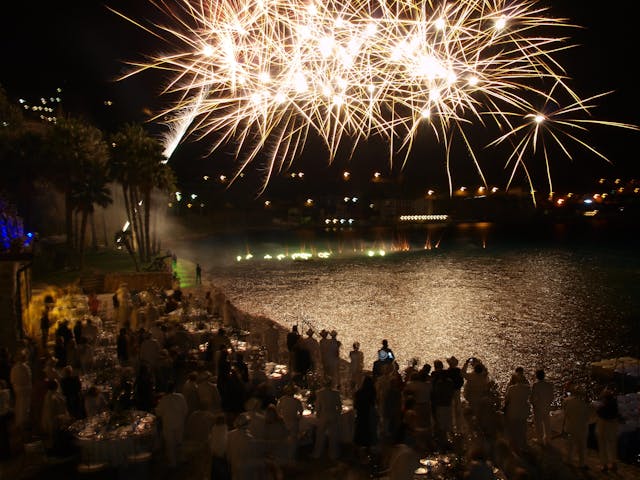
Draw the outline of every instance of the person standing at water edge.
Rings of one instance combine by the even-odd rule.
[[[513,378],[513,384],[508,387],[505,396],[504,407],[506,423],[506,432],[513,450],[517,453],[521,453],[526,449],[527,443],[527,420],[530,411],[529,400],[531,392],[527,379],[522,375]]]
[[[339,355],[341,344],[337,339],[338,332],[333,329],[330,333],[331,338],[328,340],[327,347],[327,356],[325,360],[325,375],[331,377],[333,387],[335,388],[340,384],[339,361]]]
[[[564,431],[568,434],[567,441],[567,460],[570,464],[573,458],[574,452],[577,452],[578,460],[578,467],[584,468],[587,448],[589,421],[591,412],[590,408],[585,399],[585,394],[583,389],[579,388],[571,388],[563,402],[564,418]]]
[[[603,471],[610,470],[615,471],[616,469],[618,438],[618,427],[620,416],[616,397],[611,389],[605,388],[601,394],[599,404],[596,410],[596,415],[597,419],[596,426],[596,432],[598,443],[598,448]]]
[[[349,352],[350,366],[350,385],[351,389],[355,392],[359,388],[361,383],[364,365],[364,356],[362,351],[360,351],[360,346],[359,342],[353,342],[353,350]]]
[[[201,273],[202,273],[200,264],[199,263],[196,265],[196,269],[195,284],[197,285],[201,285]]]
[[[380,360],[386,363],[391,363],[395,358],[393,351],[389,348],[387,339],[383,339],[382,342],[382,346],[378,352],[379,360]]]
[[[295,349],[297,344],[301,337],[298,331],[298,326],[293,324],[291,331],[287,335],[286,339],[287,349],[289,353],[289,368],[290,372],[294,372],[296,367],[295,362]]]
[[[536,380],[533,384],[531,390],[531,396],[530,401],[533,407],[534,421],[537,438],[538,441],[547,446],[552,438],[550,419],[551,404],[553,400],[554,389],[552,384],[545,379],[545,372],[542,368],[535,371]]]
[[[446,371],[449,376],[452,380],[455,387],[452,402],[452,411],[454,427],[457,432],[460,433],[462,426],[461,390],[464,383],[464,378],[458,365],[459,361],[454,355],[446,359],[447,364],[449,365]]]

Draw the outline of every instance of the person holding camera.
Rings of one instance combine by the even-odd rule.
[[[378,352],[378,356],[380,360],[387,363],[392,363],[395,359],[395,357],[392,350],[389,348],[387,339],[382,339],[382,346]]]

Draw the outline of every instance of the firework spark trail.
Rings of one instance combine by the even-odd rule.
[[[130,76],[146,69],[164,69],[174,74],[165,90],[181,99],[156,118],[172,115],[177,126],[172,139],[175,145],[185,134],[216,138],[212,151],[231,141],[236,142],[241,171],[263,151],[268,153],[266,181],[273,172],[287,167],[302,151],[311,132],[324,140],[330,163],[342,145],[349,141],[352,154],[360,142],[376,135],[388,141],[390,160],[401,151],[407,160],[416,137],[424,124],[445,147],[448,166],[453,138],[462,139],[484,181],[470,138],[471,129],[496,127],[500,135],[490,146],[508,142],[515,147],[505,166],[512,169],[511,178],[520,167],[530,179],[524,155],[542,145],[551,188],[551,178],[543,132],[571,158],[564,141],[569,140],[598,155],[603,156],[574,134],[588,123],[635,129],[632,125],[590,119],[593,97],[584,101],[568,86],[569,77],[553,55],[571,47],[564,36],[550,36],[548,32],[572,27],[566,20],[548,17],[546,8],[539,7],[536,1],[474,0],[443,1],[383,0],[226,0],[160,0],[151,2],[167,17],[168,24],[137,25],[170,44],[172,52],[135,64]],[[570,98],[570,107],[561,107],[562,98]],[[548,106],[554,106],[553,113],[544,113]]]

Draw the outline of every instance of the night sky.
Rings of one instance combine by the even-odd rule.
[[[140,60],[145,53],[154,54],[165,48],[157,39],[109,11],[105,4],[136,18],[151,18],[157,11],[142,0],[75,1],[67,0],[56,2],[12,2],[12,15],[5,15],[0,35],[4,49],[2,74],[0,81],[12,99],[23,98],[33,102],[42,96],[49,96],[61,86],[64,111],[84,116],[104,130],[111,130],[128,121],[143,121],[163,107],[164,97],[158,96],[165,78],[156,71],[118,82],[117,77],[127,71],[126,60]],[[640,96],[633,64],[638,46],[636,17],[630,7],[603,8],[601,3],[562,0],[551,2],[553,16],[570,18],[572,22],[586,28],[566,31],[578,47],[560,56],[568,74],[575,80],[572,84],[582,98],[614,89],[614,94],[599,101],[595,118],[639,124]],[[329,169],[324,151],[312,141],[304,155],[295,162],[294,171],[302,170],[321,181],[324,176],[336,176],[344,169],[369,175],[377,169],[385,175],[402,175],[427,185],[445,184],[444,159],[441,147],[434,148],[426,141],[420,142],[403,173],[398,164],[390,169],[384,145],[374,141],[362,147],[351,161],[339,159]],[[573,162],[559,157],[553,164],[553,176],[557,184],[587,183],[602,176],[639,177],[637,149],[640,133],[598,126],[589,136],[589,142],[611,159],[613,166],[592,155],[578,150]],[[209,144],[188,142],[176,151],[172,164],[184,180],[231,169],[233,156],[220,152],[209,158],[202,158]],[[489,183],[505,185],[508,175],[502,169],[503,159],[498,151],[484,153]],[[480,182],[470,161],[467,157],[454,166],[454,182]],[[161,127],[150,125],[152,131],[161,132]],[[114,102],[109,108],[103,104],[106,99]]]

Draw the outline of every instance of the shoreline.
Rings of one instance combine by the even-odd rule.
[[[540,470],[548,469],[552,463],[551,471],[558,474],[557,478],[565,479],[598,478],[608,478],[607,473],[600,473],[597,466],[598,462],[597,453],[590,449],[588,456],[589,470],[583,472],[577,470],[565,461],[566,447],[564,441],[559,437],[553,441],[552,446],[546,448],[532,443],[530,457],[523,459],[534,472],[544,473]],[[248,343],[255,346],[264,345],[264,337],[269,329],[274,329],[278,332],[279,358],[286,361],[282,356],[286,354],[286,340],[287,328],[276,320],[260,314],[254,314],[240,309],[234,305],[234,309],[240,318],[241,327],[250,331]],[[224,299],[229,298],[216,285],[210,275],[203,274],[202,285],[191,285],[188,277],[183,278],[185,286],[180,288],[184,295],[192,295],[196,298],[202,299],[207,291],[214,292],[218,291],[224,294]],[[320,465],[309,459],[303,458],[298,466],[304,471],[309,471],[309,475],[304,475],[305,478],[324,478],[313,476],[327,472],[328,465]],[[617,473],[618,478],[635,478],[639,470],[638,465],[620,462],[620,469]],[[113,308],[111,302],[111,293],[100,294],[100,300],[104,302],[104,314],[110,319],[113,313]],[[184,272],[195,272],[195,263],[183,258],[178,260],[184,268]],[[348,362],[341,357],[342,369],[348,366]],[[465,447],[466,454],[470,453],[469,445]],[[301,330],[300,335],[304,336],[305,332]],[[303,478],[295,476],[293,478]]]

